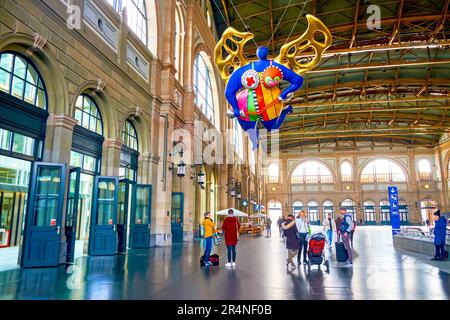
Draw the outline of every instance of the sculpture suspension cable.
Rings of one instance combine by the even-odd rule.
[[[291,35],[297,24],[299,19],[302,15],[307,3],[308,3],[308,0],[305,0],[304,5],[294,24],[292,27],[290,32],[284,43],[285,44],[287,43]]]
[[[284,11],[280,19],[277,24],[277,25],[272,34],[269,40],[266,45],[266,48],[272,40],[273,36],[274,36],[280,24],[283,19],[284,16],[292,1],[293,0],[290,0],[287,6],[286,6]]]

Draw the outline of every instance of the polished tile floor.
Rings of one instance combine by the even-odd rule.
[[[198,262],[202,252],[201,244],[198,240],[192,244],[177,244],[172,247],[129,251],[127,255],[111,257],[87,257],[77,258],[75,266],[67,267],[28,269],[17,269],[0,272],[0,299],[191,299],[216,299],[221,300],[244,299],[391,299],[395,300],[412,299],[450,299],[450,262],[431,262],[427,257],[393,248],[389,227],[359,227],[355,236],[355,255],[353,267],[347,267],[335,262],[333,252],[329,252],[331,263],[330,271],[318,270],[316,266],[309,272],[303,267],[294,271],[288,271],[284,263],[286,254],[284,244],[275,233],[272,238],[246,236],[241,239],[238,249],[238,265],[236,269],[225,269],[226,249],[223,245],[217,248],[222,259],[220,267],[200,267]]]

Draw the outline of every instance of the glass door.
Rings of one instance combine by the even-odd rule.
[[[150,248],[150,225],[151,209],[152,187],[151,185],[136,185],[133,191],[134,192],[133,201],[133,207],[130,220],[131,222],[130,248]]]
[[[132,206],[132,199],[134,184],[131,180],[127,179],[122,179],[119,183],[118,208],[117,227],[118,245],[117,252],[122,253],[126,252],[127,245],[128,227],[128,220]]]
[[[171,216],[171,222],[172,242],[183,242],[183,221],[184,193],[172,193]]]
[[[65,223],[65,231],[67,248],[66,261],[68,263],[74,263],[75,249],[76,235],[78,216],[79,211],[78,211],[80,184],[81,168],[71,168],[69,174],[69,185],[68,189],[66,210]]]
[[[95,176],[91,218],[90,227],[89,246],[88,251],[89,255],[114,255],[116,251],[117,239],[116,228],[118,197],[118,177],[105,177]]]
[[[21,267],[35,267],[56,266],[59,262],[60,228],[61,226],[65,184],[65,164],[39,163],[35,162],[32,169],[29,202],[26,215],[24,241],[21,262]]]

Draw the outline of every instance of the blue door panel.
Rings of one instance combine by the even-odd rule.
[[[131,235],[130,248],[150,248],[150,237],[151,215],[152,185],[137,185],[133,190],[134,196],[133,194],[132,210],[130,220],[131,227],[130,229]]]
[[[21,267],[38,267],[57,266],[59,262],[60,236],[62,220],[63,200],[64,202],[66,166],[63,164],[59,164],[35,162],[32,167],[30,178],[30,186],[25,223],[24,235],[21,260]]]
[[[184,193],[177,192],[172,194],[172,204],[171,209],[172,207],[171,218],[171,222],[172,242],[183,242],[183,224],[184,216],[183,212],[184,204]]]
[[[97,256],[100,255],[104,256],[111,255],[115,255],[117,243],[116,223],[117,217],[118,195],[118,177],[102,177],[96,176],[94,183],[94,187],[91,216],[90,227],[89,247],[88,251],[89,255]]]

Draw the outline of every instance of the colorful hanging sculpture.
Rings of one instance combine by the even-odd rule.
[[[300,37],[282,46],[278,57],[273,60],[267,59],[268,51],[267,47],[258,47],[257,52],[258,60],[248,62],[244,55],[243,50],[246,43],[254,37],[252,33],[246,32],[240,32],[231,27],[227,28],[215,48],[215,60],[222,78],[226,84],[225,96],[232,108],[226,115],[230,118],[237,118],[243,130],[248,132],[255,149],[257,145],[258,137],[256,127],[259,120],[268,131],[279,129],[285,119],[287,114],[292,112],[292,105],[284,105],[302,85],[303,81],[302,75],[315,66],[320,62],[323,52],[331,45],[332,39],[331,33],[321,21],[312,15],[306,15],[308,23],[308,28]],[[312,59],[305,62],[298,61],[299,54],[313,47],[314,55]],[[320,42],[313,38],[316,31],[324,34],[324,41]],[[290,83],[288,87],[283,90],[279,88],[280,81],[286,81]]]

